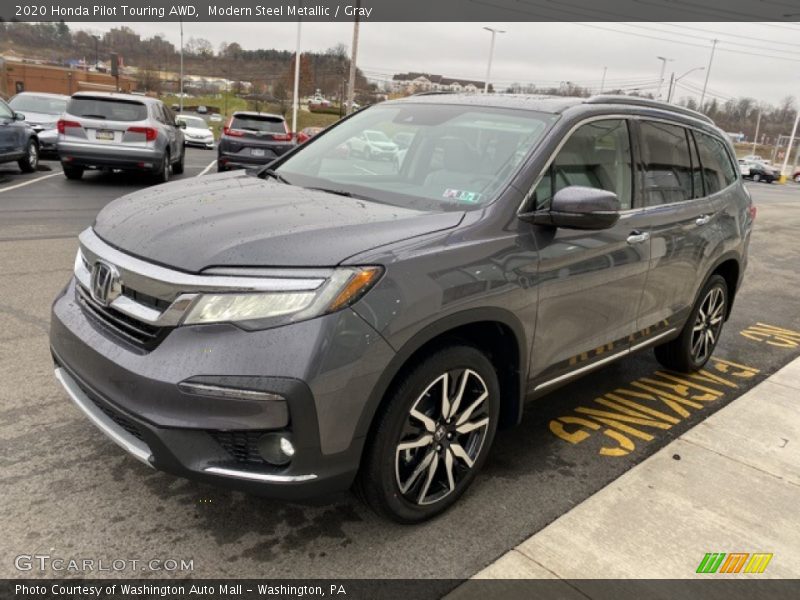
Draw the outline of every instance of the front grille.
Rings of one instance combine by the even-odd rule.
[[[122,285],[122,294],[141,304],[157,310],[160,312],[164,312],[172,304],[169,302],[135,290],[129,287]]]
[[[155,327],[132,318],[110,307],[103,306],[96,302],[91,296],[81,285],[76,285],[77,295],[80,304],[88,315],[92,317],[107,329],[119,337],[141,348],[152,349],[162,338],[166,330],[165,328]]]
[[[258,440],[264,432],[256,431],[224,431],[211,431],[210,434],[214,440],[239,464],[266,465],[258,450]]]
[[[138,439],[144,442],[140,429],[133,421],[129,419],[120,412],[99,401],[93,394],[84,389],[84,391],[91,401],[108,417],[116,424],[128,433]]]

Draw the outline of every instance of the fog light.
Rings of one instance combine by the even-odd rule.
[[[279,466],[289,463],[295,453],[295,449],[287,433],[269,433],[261,437],[258,442],[258,448],[261,455],[268,463]]]

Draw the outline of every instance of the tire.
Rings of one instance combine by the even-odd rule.
[[[679,337],[654,349],[657,360],[666,368],[681,372],[692,372],[701,369],[711,356],[719,340],[728,309],[729,291],[725,279],[718,274],[713,274],[703,287],[685,325]]]
[[[757,173],[752,176],[752,180],[757,183],[761,180],[761,175]]]
[[[169,182],[171,165],[170,159],[170,155],[168,151],[166,151],[161,165],[159,169],[155,172],[154,177],[156,183],[165,183]]]
[[[172,173],[177,175],[184,174],[185,152],[185,148],[184,148],[178,161],[172,165]]]
[[[38,144],[35,139],[29,139],[25,155],[17,161],[20,169],[23,173],[31,173],[36,171],[39,161],[39,149]]]
[[[800,174],[798,174],[794,177],[794,181],[799,184],[800,184]]]
[[[70,180],[79,180],[83,177],[84,170],[82,167],[66,166],[62,164],[63,171],[66,178]]]
[[[220,173],[225,172],[228,170],[227,167],[223,166],[218,159],[217,164],[217,172]]]
[[[397,387],[388,392],[382,411],[377,415],[367,442],[361,467],[356,482],[356,490],[369,506],[379,514],[397,522],[407,524],[425,521],[445,511],[465,492],[484,463],[496,433],[500,404],[500,391],[496,371],[486,355],[474,347],[460,344],[444,347],[415,364]],[[448,405],[444,403],[442,389],[448,383]],[[459,402],[455,402],[458,390],[464,385],[464,392]],[[449,418],[442,418],[445,409],[450,409]]]

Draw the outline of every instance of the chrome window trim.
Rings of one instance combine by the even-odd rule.
[[[593,115],[578,122],[571,127],[548,158],[547,162],[525,195],[517,210],[517,215],[524,213],[524,208],[528,205],[533,194],[558,154],[577,129],[584,125],[603,120],[653,121],[678,126],[720,139],[720,137],[696,125],[683,123],[679,121],[658,116],[649,116],[634,114],[614,114]],[[638,207],[620,211],[620,215],[627,215],[636,214],[650,210],[686,204],[688,202],[708,199],[729,190],[742,180],[740,176],[736,181],[715,193],[683,201],[646,207]],[[633,172],[636,173],[636,165],[633,165]],[[727,145],[723,140],[723,144],[727,149]]]

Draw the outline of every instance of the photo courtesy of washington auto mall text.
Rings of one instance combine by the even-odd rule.
[[[0,600],[281,600],[345,597],[354,600],[589,599],[795,600],[800,597],[800,82],[800,0],[0,0]]]

